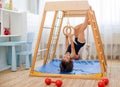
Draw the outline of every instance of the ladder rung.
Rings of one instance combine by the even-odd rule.
[[[97,28],[94,28],[94,30],[97,30]]]
[[[39,52],[46,51],[48,49],[46,48],[45,49],[41,49],[37,51]]]
[[[98,46],[101,46],[99,43]]]
[[[55,26],[53,27],[57,27],[57,28],[61,26]]]
[[[100,36],[96,36],[97,40],[99,37]]]
[[[54,29],[51,27],[44,27],[42,28],[49,29]]]
[[[102,52],[99,53],[102,54]]]
[[[55,36],[51,38],[55,39],[53,40],[57,39],[57,36]]]
[[[104,63],[104,60],[101,60],[102,63]]]
[[[93,20],[91,21],[94,23],[97,21]]]
[[[57,17],[57,19],[61,19],[63,18]]]

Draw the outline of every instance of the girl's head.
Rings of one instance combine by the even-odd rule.
[[[66,53],[63,57],[60,64],[60,71],[63,72],[71,72],[73,69],[73,61],[72,61],[69,53]]]

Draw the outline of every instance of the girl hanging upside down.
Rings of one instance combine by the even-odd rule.
[[[61,61],[60,66],[60,71],[63,72],[71,72],[73,69],[73,61],[71,60],[75,59],[78,60],[79,58],[79,54],[78,53],[81,48],[85,45],[85,42],[84,31],[89,23],[88,22],[88,17],[86,14],[86,18],[84,23],[82,24],[80,24],[74,27],[74,32],[75,40],[73,41],[72,37],[74,36],[70,34],[68,34],[68,38],[69,37],[71,43],[68,47],[66,52]]]

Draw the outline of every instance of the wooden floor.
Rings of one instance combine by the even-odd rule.
[[[43,77],[29,77],[29,70],[25,70],[22,66],[21,68],[19,68],[17,72],[12,72],[9,70],[4,71],[0,72],[0,87],[56,87],[55,84],[50,84],[52,85],[48,86],[44,83],[45,78]],[[120,59],[119,61],[113,60],[115,61],[108,61],[107,77],[109,78],[109,84],[106,86],[104,87],[120,87],[120,81],[119,83],[120,79]],[[57,78],[52,78],[53,80],[60,79],[64,82],[63,83],[62,87],[98,87],[97,84],[99,80],[89,80],[77,79],[73,79]]]

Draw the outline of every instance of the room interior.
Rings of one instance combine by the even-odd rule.
[[[120,16],[119,18],[120,11],[119,0],[95,0],[97,1],[91,0],[19,0],[21,1],[15,0],[0,0],[0,56],[0,87],[39,87],[120,87],[119,79],[120,61],[120,42],[119,38],[120,32],[119,28],[120,26],[119,21],[120,23]],[[100,77],[98,80],[99,75],[95,74],[92,79],[90,74],[88,77],[88,72],[83,74],[85,76],[79,76],[64,74],[59,76],[55,74],[51,75],[48,71],[44,74],[39,75],[35,70],[41,70],[41,68],[37,68],[46,65],[47,62],[48,64],[55,59],[62,60],[64,54],[66,50],[66,42],[65,44],[66,38],[64,32],[64,27],[70,25],[73,27],[84,22],[85,18],[85,13],[81,11],[81,12],[77,13],[73,8],[83,9],[87,8],[85,2],[87,2],[89,7],[88,8],[92,8],[95,14],[97,27],[100,37],[95,37],[98,39],[95,39],[94,32],[93,34],[94,30],[89,24],[84,32],[85,36],[86,42],[85,46],[81,48],[79,52],[80,54],[80,61],[91,62],[100,60],[100,64],[99,64],[103,76],[100,75]],[[109,82],[108,85],[100,86],[99,82],[104,78],[108,78]],[[53,16],[57,13],[57,6],[64,9],[69,8],[68,13],[64,10],[62,14],[62,10],[58,10],[59,15],[57,16]],[[71,5],[75,3],[76,7],[69,6],[68,4],[64,7],[64,3],[70,3],[68,2],[74,2]],[[54,81],[47,85],[45,81],[48,77]],[[56,86],[57,80],[63,81],[61,86]],[[92,70],[91,65],[87,68],[94,72],[98,68],[96,64],[96,69]],[[61,20],[63,13],[65,17],[61,21],[55,21],[57,17],[59,16],[58,20]],[[96,40],[101,42],[101,46],[96,45]],[[53,29],[57,30],[56,26],[59,26],[61,30],[55,31],[51,30]],[[54,33],[59,36],[53,38],[51,33]],[[54,72],[56,68],[52,67],[48,68]],[[75,33],[71,29],[65,32]],[[56,41],[55,49],[52,48]],[[101,47],[103,52],[102,54],[100,53]],[[62,6],[60,6],[60,2],[63,2]],[[82,6],[77,6],[79,2]],[[50,5],[47,3],[56,3]],[[51,56],[51,52],[53,52],[52,58]],[[84,73],[83,69],[81,72]],[[77,15],[81,13],[80,16]],[[44,68],[46,67],[41,67]],[[41,73],[45,72],[40,72]]]

